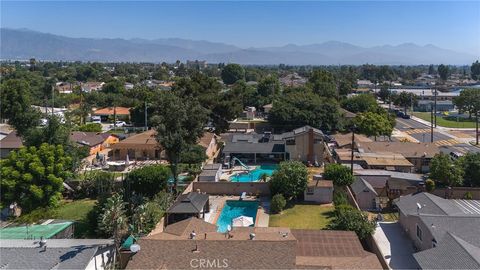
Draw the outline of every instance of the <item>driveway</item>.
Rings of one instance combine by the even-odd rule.
[[[381,253],[390,269],[418,269],[419,267],[412,255],[414,251],[412,243],[406,234],[402,229],[400,224],[396,222],[379,222],[373,236]]]

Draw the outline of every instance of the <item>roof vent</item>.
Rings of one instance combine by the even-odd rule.
[[[43,235],[40,239],[39,244],[40,247],[46,247],[47,242],[43,237]]]
[[[282,234],[283,239],[284,238],[288,237],[288,232],[286,232]]]
[[[250,240],[254,240],[256,235],[254,233],[250,233],[249,237],[250,235]]]
[[[193,229],[192,232],[190,234],[190,239],[195,239],[196,235],[195,231]]]

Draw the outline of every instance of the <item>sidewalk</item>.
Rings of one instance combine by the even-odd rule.
[[[477,129],[473,128],[452,128],[440,126],[437,123],[437,127],[434,129],[445,130],[449,130],[466,131],[474,131]],[[422,119],[415,116],[411,115],[411,119],[421,123],[425,125],[430,126],[430,121],[426,121]]]
[[[469,128],[450,128],[444,127],[437,125],[437,126],[438,127],[434,128],[434,131],[439,133],[463,143],[469,144],[471,140],[475,140],[475,137],[459,137],[455,135],[450,133],[449,131],[475,131],[475,129]],[[431,124],[430,122],[414,116],[412,114],[411,119],[413,120],[428,126],[432,125]]]

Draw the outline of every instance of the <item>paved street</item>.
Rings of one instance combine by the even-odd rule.
[[[440,147],[441,151],[447,154],[451,152],[458,152],[462,153],[473,152],[480,152],[480,148],[466,143],[462,143],[461,138],[466,137],[473,137],[476,132],[471,130],[459,131],[454,131],[442,130],[434,129],[433,136],[433,140],[436,145]],[[408,119],[396,118],[396,124],[395,128],[404,133],[416,139],[420,142],[430,142],[431,133],[430,126],[424,124],[417,121],[413,119]]]

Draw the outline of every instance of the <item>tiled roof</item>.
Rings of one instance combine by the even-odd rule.
[[[191,218],[177,222],[166,227],[164,231],[166,233],[185,237],[189,236],[192,231],[194,231],[198,234],[202,234],[208,232],[216,232],[217,228],[216,225],[209,223],[195,217],[191,217]]]
[[[155,138],[156,131],[154,130],[149,130],[144,132],[143,132],[129,137],[111,146],[112,149],[128,149],[137,148],[141,149],[150,148],[156,148],[154,147],[160,148],[159,144],[158,143]]]
[[[208,148],[208,147],[210,144],[215,135],[214,134],[214,133],[209,132],[205,132],[201,138],[199,140],[198,144],[206,148]]]
[[[425,157],[430,158],[439,153],[440,151],[439,147],[434,144],[430,143],[401,142],[365,142],[357,144],[358,149],[362,149],[366,153],[381,153],[388,152],[393,153],[400,154],[407,158],[412,158]]]

